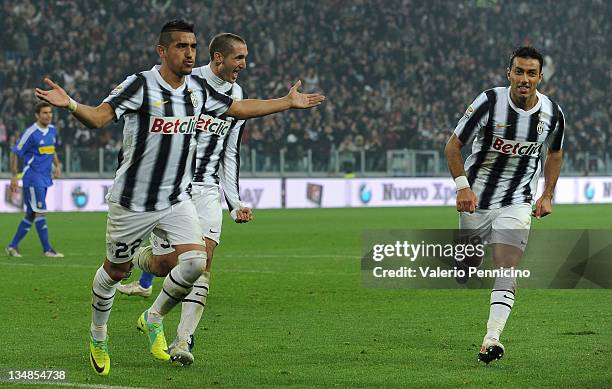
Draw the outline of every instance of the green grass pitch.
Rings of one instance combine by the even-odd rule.
[[[49,214],[50,237],[57,249],[67,254],[65,259],[42,258],[36,233],[32,230],[21,245],[22,259],[0,257],[0,343],[2,347],[0,369],[66,369],[73,386],[98,385],[160,388],[247,387],[355,387],[612,387],[612,290],[518,290],[517,300],[502,339],[507,349],[504,359],[487,367],[477,362],[477,351],[484,334],[489,305],[488,290],[387,290],[362,288],[360,270],[361,231],[365,229],[410,228],[455,228],[458,216],[452,208],[339,209],[256,211],[253,223],[239,226],[226,217],[222,241],[215,254],[209,304],[196,334],[195,363],[186,368],[154,360],[148,352],[145,337],[137,333],[135,326],[138,315],[152,303],[152,299],[117,296],[109,324],[112,368],[108,377],[97,377],[89,366],[87,337],[90,319],[90,293],[92,278],[104,255],[105,213]],[[555,214],[533,223],[534,228],[612,228],[612,205],[555,206]],[[0,227],[5,246],[9,241],[22,215],[0,214]],[[164,321],[169,344],[174,338],[179,315],[177,308]],[[155,297],[162,281],[155,280]]]

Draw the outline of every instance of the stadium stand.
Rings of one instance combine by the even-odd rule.
[[[611,85],[610,45],[605,42],[611,34],[608,18],[612,9],[610,1],[565,2],[562,8],[557,0],[507,2],[487,0],[436,2],[409,0],[300,1],[236,0],[230,5],[220,0],[196,2],[160,0],[147,2],[130,0],[120,2],[3,0],[0,7],[4,38],[0,42],[0,144],[5,150],[32,119],[33,90],[46,75],[60,82],[76,100],[91,104],[99,102],[123,77],[156,62],[155,45],[159,27],[169,19],[181,17],[196,23],[200,45],[198,64],[204,65],[208,62],[207,43],[219,31],[232,31],[245,37],[249,45],[249,66],[239,79],[249,97],[275,97],[284,94],[292,82],[301,77],[306,91],[323,91],[329,99],[316,113],[290,112],[251,122],[243,139],[243,154],[256,149],[256,170],[278,171],[280,143],[285,151],[287,168],[296,170],[309,149],[315,170],[326,171],[335,163],[347,172],[361,165],[360,158],[366,154],[365,171],[386,171],[387,149],[441,150],[457,120],[479,91],[492,86],[507,84],[504,73],[511,48],[530,43],[546,53],[545,82],[540,89],[562,104],[569,126],[566,136],[566,168],[577,173],[612,171],[610,124],[611,107],[606,97]],[[97,131],[86,130],[64,112],[58,112],[55,122],[61,133],[60,143],[83,151],[108,150],[111,163],[122,143],[119,123]],[[73,171],[95,169],[96,159],[74,159]],[[329,160],[335,150],[339,161]],[[1,166],[7,166],[5,152]]]

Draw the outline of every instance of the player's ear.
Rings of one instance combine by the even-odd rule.
[[[507,68],[507,70],[506,75],[508,80],[510,80],[510,68]]]
[[[162,58],[165,56],[165,47],[164,47],[161,45],[157,45],[156,47],[156,51],[161,59]]]
[[[223,59],[224,59],[223,55],[219,52],[214,52],[214,60],[215,64],[219,65],[223,63]]]

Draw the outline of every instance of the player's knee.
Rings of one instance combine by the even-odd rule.
[[[496,266],[501,267],[507,268],[512,267],[516,267],[520,261],[523,251],[519,248],[511,245],[503,244],[499,244],[495,246],[494,254],[494,258]]]
[[[26,213],[25,218],[27,220],[31,222],[33,222],[36,216],[36,213],[34,212],[29,212],[31,213]]]
[[[519,258],[509,257],[500,257],[502,258],[497,257],[496,259],[495,257],[495,265],[498,267],[509,268],[514,267],[512,268],[517,268],[520,261]]]
[[[188,272],[195,274],[201,275],[206,269],[207,257],[207,252],[200,250],[190,250],[178,255],[178,261],[181,266],[186,266]]]
[[[115,281],[119,282],[128,278],[131,277],[133,264],[131,262],[118,264],[113,263],[107,260],[104,265],[104,268],[108,275]]]
[[[109,271],[107,271],[107,272],[111,278],[115,281],[119,282],[125,279],[129,278],[130,274],[131,276],[131,271],[127,271],[122,269],[113,269]]]

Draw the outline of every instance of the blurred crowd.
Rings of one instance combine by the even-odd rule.
[[[565,141],[568,164],[595,169],[604,163],[603,155],[612,151],[610,131],[610,107],[606,97],[612,75],[609,38],[612,3],[606,0],[576,2],[552,0],[507,2],[492,0],[445,1],[407,0],[354,0],[288,1],[264,0],[145,1],[53,0],[43,2],[28,0],[5,0],[0,3],[0,18],[5,39],[0,40],[0,144],[13,144],[18,133],[33,121],[33,91],[47,75],[61,84],[77,101],[95,105],[129,74],[148,68],[159,61],[154,50],[160,28],[168,19],[181,18],[195,22],[199,44],[198,65],[208,64],[208,42],[217,32],[230,31],[246,37],[249,51],[248,66],[239,79],[249,97],[265,98],[283,96],[294,81],[302,79],[305,92],[322,91],[329,99],[315,111],[292,111],[248,122],[242,148],[257,151],[259,169],[276,170],[279,162],[279,150],[284,150],[288,160],[302,158],[309,149],[316,168],[330,169],[330,155],[336,151],[347,171],[357,162],[360,151],[366,150],[369,170],[384,170],[387,149],[441,150],[460,116],[481,90],[507,84],[505,73],[509,54],[514,47],[526,44],[537,46],[545,55],[544,82],[540,88],[563,107],[568,122]],[[120,122],[99,130],[88,130],[64,112],[56,111],[55,123],[61,132],[60,142],[78,148],[116,150],[121,147]]]

